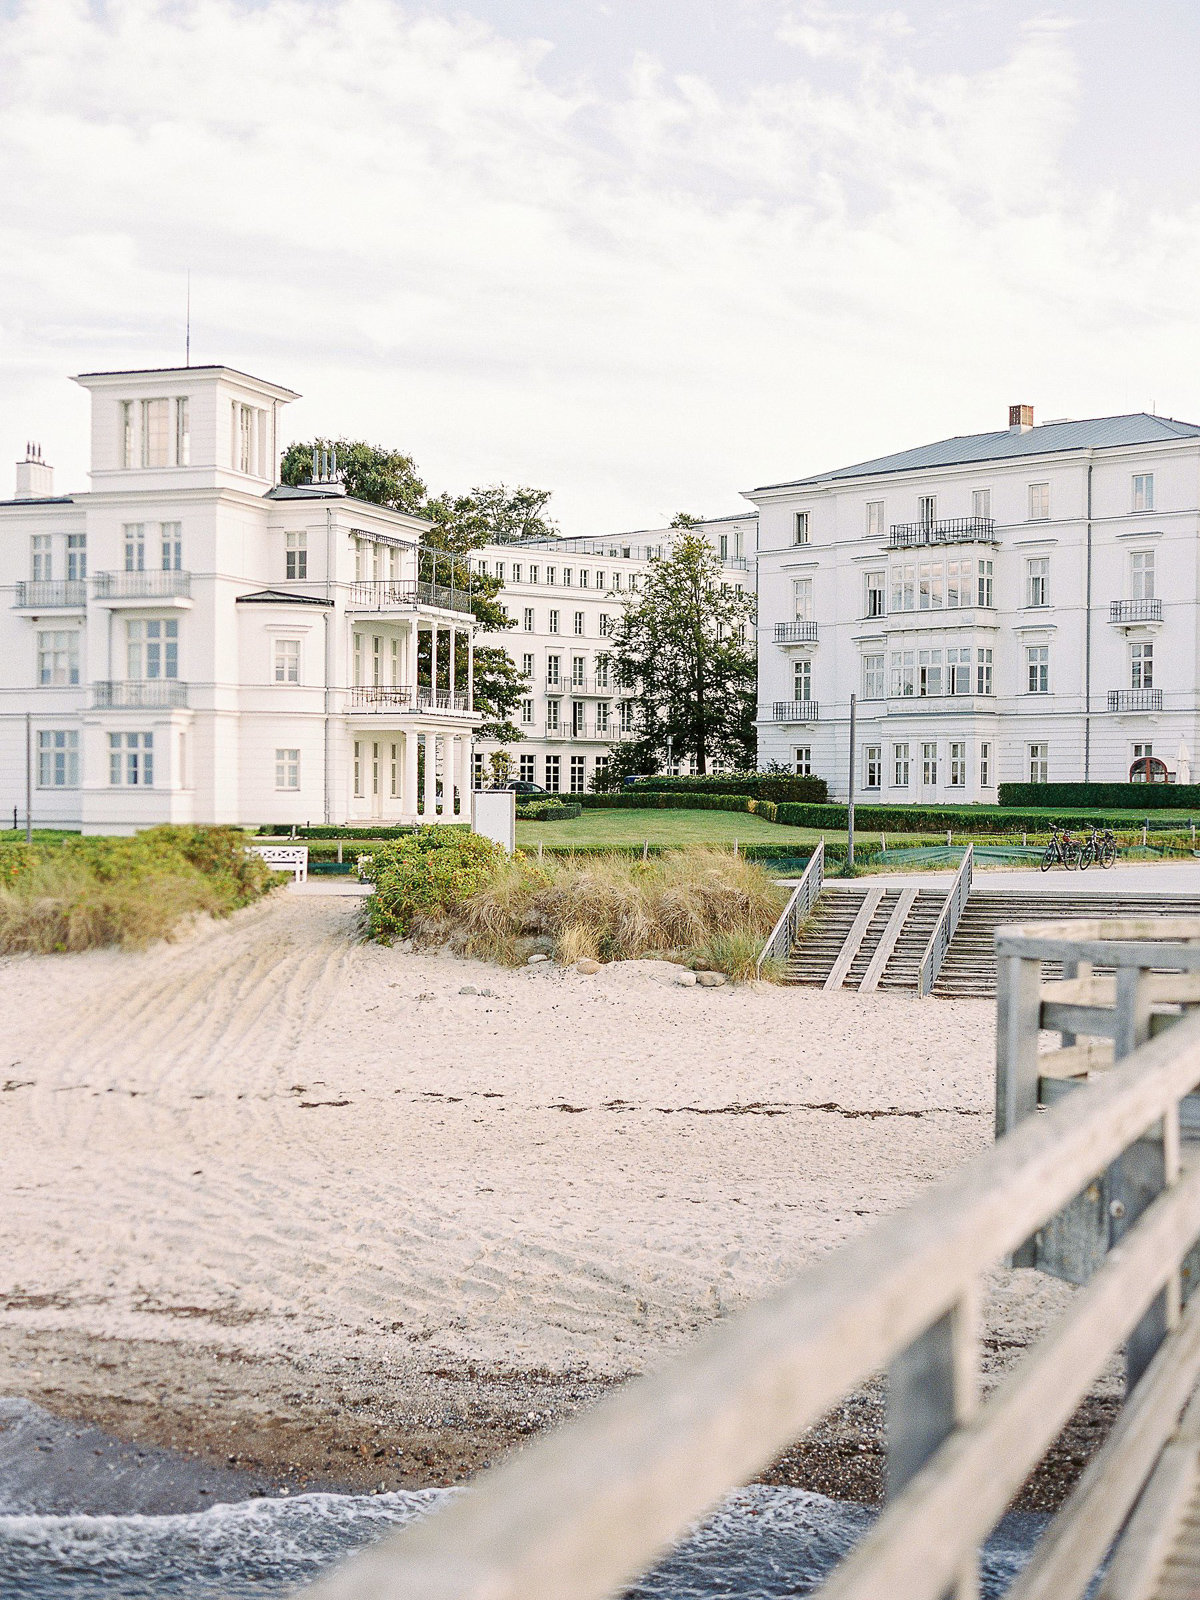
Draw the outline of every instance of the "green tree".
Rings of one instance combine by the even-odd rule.
[[[298,487],[312,482],[314,451],[332,446],[335,452],[337,472],[349,496],[403,513],[422,516],[427,497],[426,486],[418,475],[413,459],[404,453],[369,444],[364,441],[341,438],[335,441],[296,442],[289,445],[283,455],[280,470],[281,483]]]
[[[669,743],[674,758],[694,756],[701,774],[715,761],[741,770],[755,765],[756,662],[753,642],[754,598],[726,581],[714,550],[700,534],[681,528],[666,555],[651,560],[641,591],[629,600],[615,627],[611,648],[617,683],[634,691],[638,734],[658,766],[666,760]]]
[[[678,511],[671,520],[670,527],[674,529],[693,529],[699,526],[702,519],[686,511]]]

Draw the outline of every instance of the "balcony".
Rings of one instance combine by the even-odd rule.
[[[100,572],[95,575],[95,597],[102,601],[191,599],[191,572],[172,570],[147,570],[128,572]]]
[[[795,620],[790,622],[780,622],[775,625],[775,642],[779,644],[805,644],[817,642],[817,622],[808,620]]]
[[[350,690],[350,711],[355,712],[383,712],[444,711],[465,712],[469,710],[468,697],[465,692],[442,689],[434,690],[425,685],[415,687],[402,685],[355,685]]]
[[[1144,688],[1108,691],[1107,708],[1110,712],[1132,712],[1161,711],[1163,707],[1163,693],[1161,689]]]
[[[52,609],[82,609],[86,607],[86,580],[47,580],[17,581],[14,608],[42,611]]]
[[[350,587],[349,610],[374,613],[423,607],[470,614],[472,609],[468,592],[457,588],[410,579],[356,581]]]
[[[979,542],[995,543],[995,520],[990,518],[966,517],[892,525],[887,545],[892,548]]]
[[[809,701],[775,702],[772,708],[772,720],[776,722],[795,723],[808,723],[817,721],[819,717],[819,702]]]
[[[93,709],[131,710],[136,709],[173,709],[186,708],[188,703],[187,684],[174,679],[148,679],[144,680],[98,681],[93,684]]]
[[[1162,599],[1157,598],[1121,600],[1110,602],[1109,622],[1119,624],[1161,623],[1163,619]]]

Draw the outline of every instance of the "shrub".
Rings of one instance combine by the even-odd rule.
[[[406,838],[384,845],[374,853],[372,867],[374,890],[363,907],[367,935],[383,943],[412,934],[417,916],[426,918],[459,910],[467,899],[495,877],[507,860],[501,846],[479,835],[433,824],[417,829]]]
[[[783,773],[746,772],[684,777],[651,777],[640,780],[631,792],[640,793],[648,791],[698,795],[737,795],[774,801],[817,804],[828,802],[828,786],[825,779],[811,775],[801,776]]]
[[[562,802],[554,800],[536,801],[517,807],[516,813],[517,819],[542,822],[548,822],[572,820],[582,816],[583,806],[577,802]]]
[[[1093,783],[1008,783],[999,785],[998,797],[1001,807],[1049,808],[1064,807],[1082,809],[1106,808],[1137,813],[1157,809],[1200,810],[1200,785],[1129,783]]]

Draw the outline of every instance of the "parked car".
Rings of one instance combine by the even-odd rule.
[[[548,795],[549,791],[534,782],[523,780],[513,780],[499,786],[502,790],[512,792],[519,796],[534,795]]]

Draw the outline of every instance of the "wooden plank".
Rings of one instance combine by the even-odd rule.
[[[1165,1450],[1119,1543],[1096,1600],[1154,1600],[1159,1591],[1159,1576],[1179,1533],[1179,1526],[1194,1498],[1200,1467],[1197,1444],[1176,1444]]]
[[[1093,1037],[1111,1037],[1118,1024],[1115,1010],[1108,1007],[1053,1001],[1043,1001],[1041,1005],[1041,1025],[1043,1029]]]
[[[1043,1052],[1037,1056],[1038,1075],[1042,1079],[1065,1079],[1111,1069],[1114,1063],[1111,1041],[1094,1039],[1084,1044],[1075,1044],[1062,1049]]]
[[[866,993],[875,991],[891,956],[903,927],[919,895],[919,889],[910,887],[902,890],[860,985],[859,992]]]
[[[1182,1322],[1156,1356],[1143,1381],[1120,1412],[1104,1444],[1091,1457],[1074,1489],[1033,1551],[1031,1559],[1007,1591],[1004,1600],[1062,1600],[1083,1594],[1142,1490],[1200,1374],[1200,1296],[1185,1311]],[[1186,1432],[1186,1416],[1179,1432]]]
[[[899,1214],[880,1222],[766,1301],[711,1330],[661,1373],[639,1380],[491,1472],[446,1510],[374,1547],[310,1590],[316,1600],[599,1600],[628,1583],[730,1488],[748,1480],[857,1383],[882,1368],[973,1288],[978,1275],[1019,1244],[1200,1080],[1200,1018],[1191,1017],[1051,1110],[1026,1118],[1004,1139]],[[963,1552],[987,1530],[1091,1381],[1091,1359],[1135,1319],[1171,1252],[1191,1245],[1200,1193],[1191,1172],[1151,1210],[1080,1295],[1041,1349],[1020,1368],[1019,1404],[992,1402],[966,1430],[948,1442],[879,1523],[912,1529],[902,1545],[909,1577],[932,1561],[943,1591],[957,1578]],[[927,1577],[917,1589],[892,1589],[886,1582],[858,1591],[895,1600],[941,1592]],[[961,1459],[951,1480],[942,1468]]]
[[[1177,927],[1181,919],[1166,917],[1140,920],[1130,919],[1091,923],[1073,920],[1050,924],[1009,924],[996,929],[996,953],[1057,961],[1070,957],[1103,966],[1124,965],[1192,972],[1200,969],[1200,944],[1191,942],[1200,936],[1200,919],[1188,919],[1185,930]]]
[[[858,912],[848,932],[842,947],[823,986],[825,991],[841,989],[845,977],[860,947],[871,922],[885,893],[884,888],[875,886],[866,890]]]

